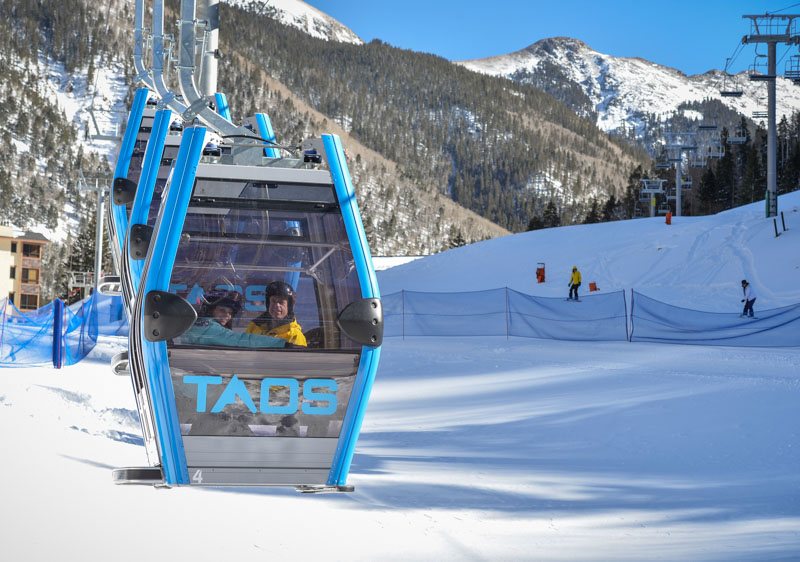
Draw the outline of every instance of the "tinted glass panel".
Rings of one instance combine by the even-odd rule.
[[[253,324],[274,328],[286,324],[294,313],[298,327],[291,328],[300,332],[308,349],[347,350],[360,351],[360,346],[342,334],[336,323],[340,312],[352,302],[362,297],[353,258],[332,186],[306,185],[278,185],[261,182],[207,180],[197,179],[176,255],[170,290],[182,296],[196,307],[200,318],[211,318],[208,296],[217,297],[227,290],[239,304],[231,306],[233,315],[226,332],[220,332],[215,325],[209,324],[209,336],[199,340],[194,332],[177,339],[175,343],[187,345],[261,348],[266,347],[283,347],[282,342],[255,341],[235,334],[247,331],[260,333]],[[286,302],[288,315],[281,319],[268,315],[267,287],[276,280],[290,286],[295,296],[294,302]]]

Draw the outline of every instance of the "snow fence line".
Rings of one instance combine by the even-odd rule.
[[[663,303],[632,290],[630,341],[688,344],[719,346],[760,347],[800,347],[800,304],[766,310],[758,310],[755,318],[744,317],[737,313],[712,313],[692,310]]]
[[[722,346],[800,347],[800,304],[766,311],[759,311],[757,319],[742,318],[738,313],[716,313],[691,310],[667,304],[631,290],[630,311],[628,307],[625,290],[582,296],[580,303],[557,297],[539,297],[526,294],[507,288],[479,291],[443,293],[400,291],[382,296],[385,337],[442,336],[512,336],[572,341],[625,341]]]
[[[571,341],[625,341],[719,346],[800,347],[800,304],[757,312],[756,319],[744,318],[736,313],[715,313],[692,310],[667,304],[631,290],[629,313],[625,290],[583,296],[580,303],[556,297],[537,297],[506,288],[481,291],[440,293],[401,291],[382,296],[384,315],[384,337],[441,336],[510,336]],[[95,347],[98,335],[128,335],[128,325],[120,297],[96,294],[67,308],[59,299],[35,311],[21,312],[7,299],[0,299],[0,367],[19,367],[52,363],[56,368],[77,363]]]
[[[19,311],[7,298],[0,300],[0,367],[24,367],[51,363],[56,368],[75,364],[85,357],[95,346],[99,335],[128,335],[127,319],[123,311],[121,298],[96,293],[86,299],[67,307],[58,299],[39,309],[28,312]]]

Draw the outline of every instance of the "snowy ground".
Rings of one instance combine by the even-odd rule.
[[[113,486],[109,470],[115,467],[146,463],[129,380],[111,375],[107,363],[117,344],[109,339],[81,364],[58,371],[48,368],[0,369],[0,433],[2,498],[0,542],[8,560],[211,560],[248,558],[362,560],[799,560],[800,548],[800,349],[732,348],[631,343],[583,343],[499,338],[388,338],[348,482],[357,488],[353,494],[307,496],[285,489],[162,489]],[[690,306],[739,307],[736,289],[742,276],[751,277],[771,306],[800,302],[800,218],[790,210],[800,199],[782,198],[790,230],[777,239],[767,236],[772,226],[751,207],[705,219],[676,219],[670,228],[659,220],[576,227],[511,236],[407,263],[379,274],[384,294],[401,289],[446,291],[507,286],[537,294],[562,294],[573,261],[609,291],[632,286],[655,298]],[[531,284],[537,260],[553,269],[547,284]]]

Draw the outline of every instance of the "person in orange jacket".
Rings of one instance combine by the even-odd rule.
[[[569,283],[570,291],[569,295],[568,300],[573,300],[573,292],[574,294],[574,300],[579,300],[578,293],[578,289],[581,284],[581,275],[577,268],[578,267],[573,267],[571,277]]]

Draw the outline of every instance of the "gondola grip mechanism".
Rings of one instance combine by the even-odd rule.
[[[323,140],[319,138],[310,138],[303,141],[302,142],[300,147],[303,154],[304,163],[323,165],[321,164],[327,164],[327,157]]]

